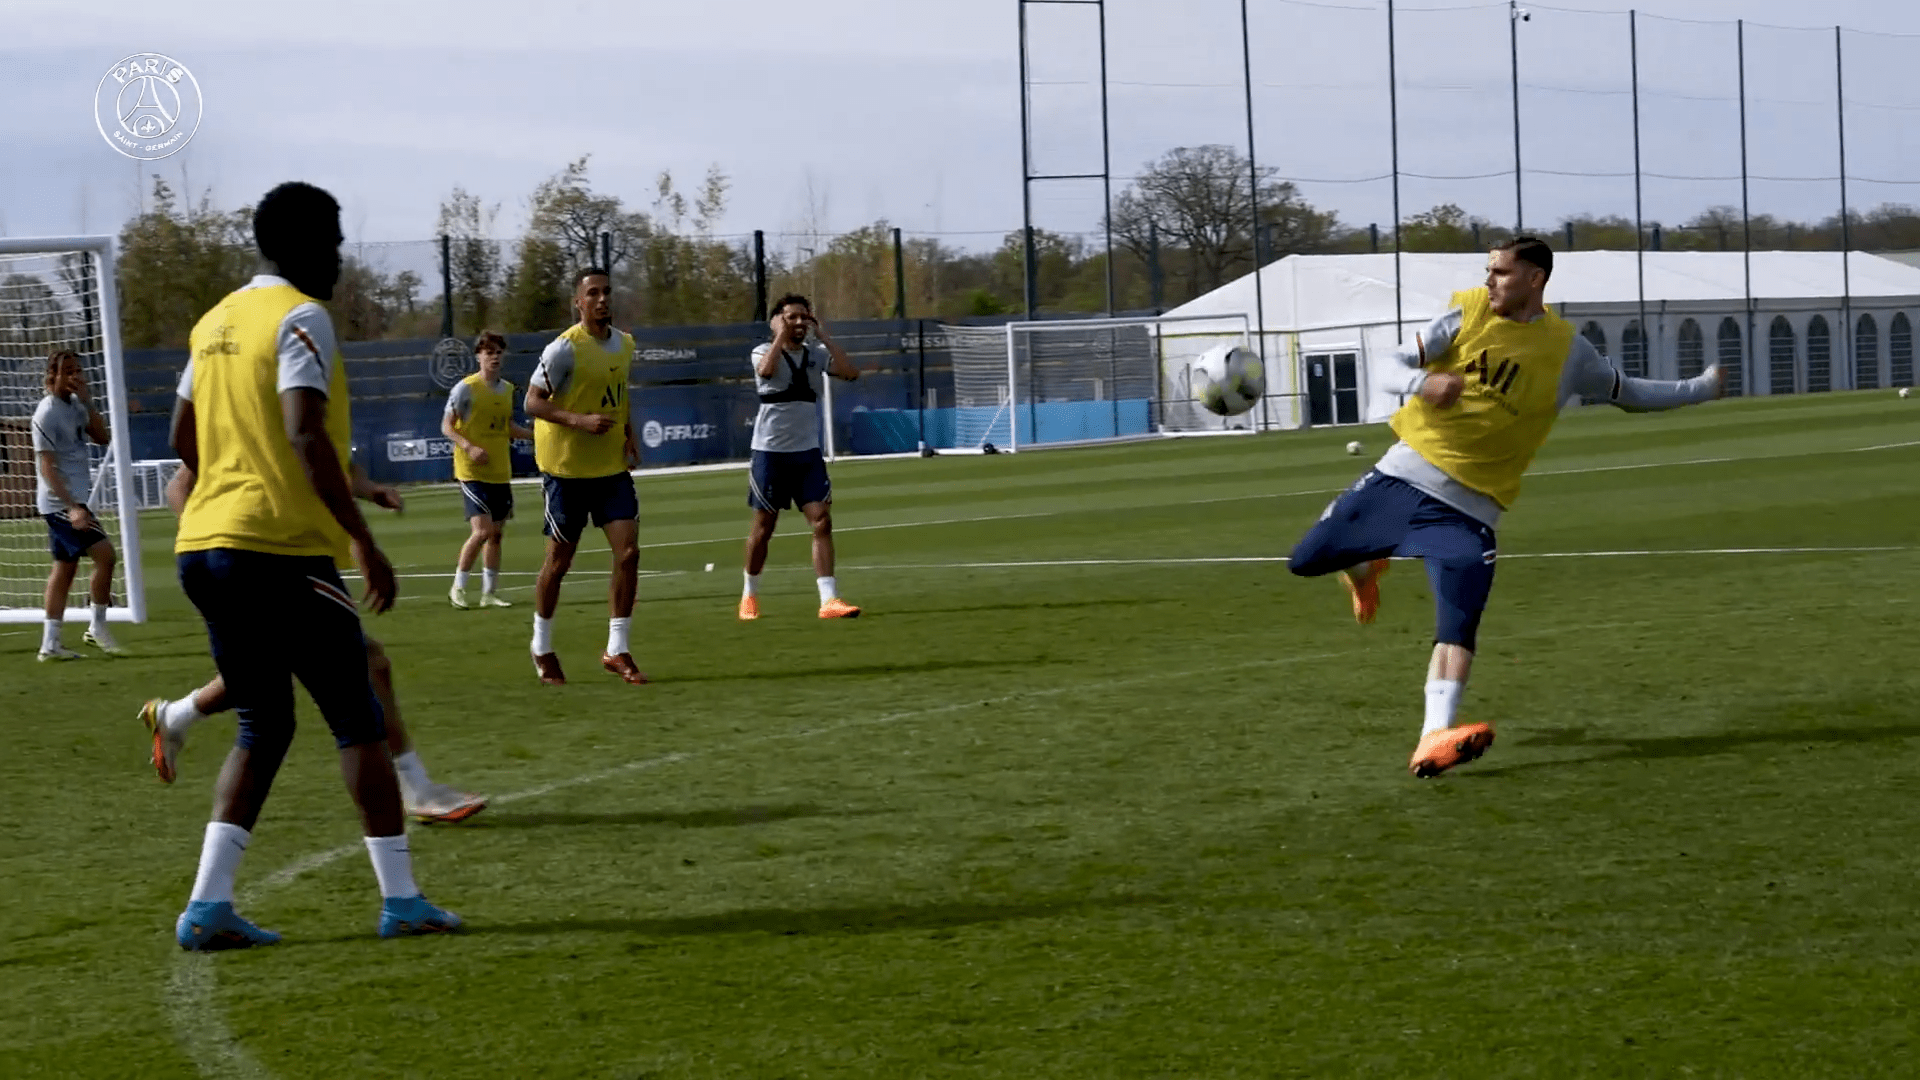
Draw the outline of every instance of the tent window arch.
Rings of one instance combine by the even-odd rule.
[[[1608,345],[1605,330],[1596,322],[1590,320],[1584,324],[1580,332],[1582,337],[1592,344],[1598,353],[1603,357],[1608,357]]]
[[[1774,395],[1793,394],[1796,388],[1797,344],[1795,331],[1786,316],[1776,316],[1770,325],[1768,346],[1769,364],[1769,393]]]
[[[1857,322],[1855,335],[1856,389],[1877,389],[1880,385],[1879,356],[1879,334],[1877,322],[1871,314],[1862,314]]]
[[[1679,377],[1685,379],[1699,376],[1705,368],[1705,341],[1698,322],[1691,317],[1683,321],[1678,334],[1677,355]]]
[[[1895,386],[1910,386],[1914,384],[1913,369],[1913,341],[1911,323],[1906,313],[1896,313],[1890,324],[1888,335],[1888,351],[1890,383]]]
[[[1717,331],[1717,361],[1725,372],[1726,395],[1730,397],[1742,396],[1744,388],[1744,343],[1740,324],[1734,317],[1726,317],[1721,322]]]
[[[1831,388],[1831,336],[1830,327],[1824,316],[1816,315],[1809,322],[1807,330],[1807,365],[1806,388],[1808,392],[1828,392]]]
[[[1633,320],[1627,324],[1622,337],[1622,370],[1626,376],[1643,378],[1647,376],[1647,342],[1645,334],[1639,321]]]

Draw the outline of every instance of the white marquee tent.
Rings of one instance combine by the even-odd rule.
[[[1858,251],[1847,261],[1851,284],[1845,289],[1839,252],[1754,252],[1751,257],[1752,315],[1747,317],[1747,262],[1739,252],[1646,252],[1642,307],[1639,259],[1634,252],[1596,251],[1558,253],[1547,300],[1628,373],[1668,379],[1688,376],[1719,360],[1730,368],[1730,391],[1756,395],[1913,385],[1913,324],[1920,319],[1920,268]],[[1385,387],[1402,372],[1393,350],[1448,307],[1451,293],[1484,282],[1484,254],[1407,253],[1401,256],[1398,324],[1393,254],[1291,255],[1260,270],[1271,391],[1259,422],[1272,426],[1383,421],[1401,401]],[[1250,274],[1167,313],[1180,316],[1256,315],[1255,280]]]

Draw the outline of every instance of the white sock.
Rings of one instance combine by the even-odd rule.
[[[106,631],[107,627],[107,618],[108,604],[94,603],[91,608],[91,629],[98,635]]]
[[[743,598],[750,598],[757,597],[759,579],[759,575],[744,572],[744,585]]]
[[[457,589],[464,590],[468,587],[469,575],[469,571],[456,568],[453,578],[453,587]]]
[[[823,605],[837,597],[837,581],[832,575],[816,578],[821,602]]]
[[[169,730],[178,733],[185,732],[205,717],[198,707],[194,695],[190,694],[181,699],[167,703],[160,710],[161,721]]]
[[[631,652],[630,639],[630,628],[631,618],[609,618],[609,633],[606,651],[609,656],[616,656]]]
[[[402,899],[419,896],[420,892],[413,878],[410,853],[407,837],[404,833],[396,836],[364,838],[382,896],[386,898]]]
[[[41,652],[58,650],[62,645],[62,621],[55,619],[45,619],[44,624]]]
[[[498,569],[487,568],[483,570],[483,589],[486,594],[493,594],[497,592]]]
[[[199,867],[189,901],[231,902],[237,870],[250,839],[249,831],[234,824],[212,821],[206,827]]]
[[[431,783],[428,773],[416,751],[411,750],[392,757],[395,771],[403,792],[410,799],[426,790]]]
[[[1425,716],[1422,735],[1453,727],[1464,683],[1456,680],[1429,680],[1425,687]]]
[[[532,645],[532,652],[536,655],[546,655],[553,652],[553,619],[540,617],[536,614],[533,619],[534,627]]]

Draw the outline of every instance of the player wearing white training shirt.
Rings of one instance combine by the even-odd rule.
[[[758,619],[757,587],[780,510],[796,505],[812,528],[812,554],[820,601],[819,618],[857,618],[861,609],[838,598],[831,516],[831,486],[820,445],[819,401],[827,375],[852,382],[861,372],[813,314],[807,298],[788,294],[772,305],[773,342],[756,347],[752,355],[756,389],[761,403],[754,427],[748,503],[754,515],[746,547],[744,592],[737,613],[741,620]],[[817,341],[807,341],[810,329]]]
[[[46,394],[33,414],[30,435],[36,458],[36,509],[47,524],[52,561],[44,597],[45,617],[39,661],[78,659],[80,655],[62,645],[62,628],[69,594],[82,556],[94,562],[89,585],[93,613],[82,640],[113,656],[122,652],[108,630],[106,620],[116,559],[115,549],[89,507],[91,473],[88,440],[103,446],[110,442],[107,424],[89,403],[86,380],[76,353],[62,349],[49,356],[44,379]]]

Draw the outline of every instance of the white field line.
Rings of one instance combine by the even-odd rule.
[[[850,566],[845,569],[860,571],[974,569],[1008,569],[1095,566],[1170,566],[1224,564],[1283,564],[1289,562],[1288,556],[1222,556],[1217,557],[1079,559],[908,564],[879,564]],[[1620,558],[1671,556],[1834,554],[1881,553],[1917,550],[1909,546],[1836,546],[1832,547],[1795,547],[1641,550],[1515,553],[1498,555],[1499,560],[1524,559]],[[1395,561],[1420,561],[1418,556],[1395,556]]]

